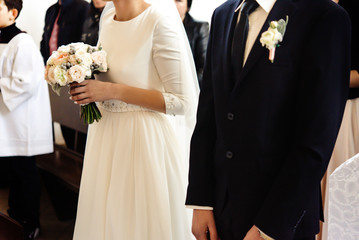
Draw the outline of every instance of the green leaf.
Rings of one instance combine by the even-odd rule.
[[[60,85],[56,83],[57,84],[51,84],[52,89],[59,97],[60,95],[60,93],[62,86],[60,86]]]
[[[278,28],[277,26],[278,33],[279,31],[282,35],[283,36],[284,36],[286,29],[286,27],[288,23],[289,18],[290,17],[286,16],[286,21],[285,21],[282,19],[281,18],[278,22]]]

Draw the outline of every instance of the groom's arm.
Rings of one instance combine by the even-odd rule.
[[[196,239],[209,239],[217,240],[218,238],[213,212],[214,198],[213,162],[214,150],[216,138],[216,129],[214,103],[212,76],[212,56],[213,28],[211,28],[207,50],[207,54],[205,63],[198,108],[196,126],[192,137],[190,155],[189,182],[187,194],[186,204],[188,208],[194,208],[193,212],[192,231]],[[214,24],[215,11],[212,18],[212,27]]]
[[[186,203],[187,206],[198,206],[213,207],[214,200],[213,163],[214,149],[216,138],[216,129],[214,105],[213,87],[212,78],[212,56],[213,28],[212,26],[210,33],[204,70],[202,83],[197,114],[197,120],[195,129],[191,140],[190,157],[189,180]],[[215,11],[212,17],[212,23],[214,26],[214,17],[216,13]]]
[[[296,113],[293,124],[292,146],[283,162],[282,168],[267,195],[255,219],[254,224],[264,232],[275,239],[292,239],[303,218],[315,218],[320,214],[309,211],[311,204],[319,204],[319,185],[322,177],[327,167],[335,142],[340,125],[348,91],[350,64],[350,21],[345,11],[335,6],[329,6],[328,11],[307,27],[310,34],[307,39],[306,47],[303,51],[299,71],[295,73],[298,77],[298,93],[296,97],[296,103],[293,107]],[[318,196],[316,199],[311,199],[312,196]]]

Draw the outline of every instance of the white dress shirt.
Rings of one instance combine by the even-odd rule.
[[[276,1],[277,0],[256,0],[259,5],[256,10],[255,10],[250,14],[248,19],[249,23],[248,35],[247,38],[244,55],[244,59],[243,63],[244,65],[246,61],[257,37],[260,32],[261,29],[265,23],[266,18],[267,19],[268,15]],[[243,5],[243,1],[239,6],[235,11],[239,11]],[[240,16],[241,15],[239,12],[237,22],[239,22]]]

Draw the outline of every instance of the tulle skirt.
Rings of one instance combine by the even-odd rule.
[[[74,236],[74,240],[186,240],[191,239],[190,227],[188,215],[184,205],[187,173],[185,154],[182,152],[171,125],[164,114],[153,112],[111,112],[101,109],[103,116],[99,123],[94,123],[89,127],[80,191],[77,216]]]

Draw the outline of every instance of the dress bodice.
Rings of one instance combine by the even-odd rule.
[[[175,115],[178,114],[183,114],[185,105],[184,101],[180,79],[180,60],[181,54],[176,39],[179,35],[172,29],[171,20],[162,15],[154,6],[149,6],[146,10],[134,18],[128,21],[118,21],[114,20],[115,14],[114,8],[107,11],[103,17],[102,22],[99,39],[99,44],[107,53],[109,72],[96,76],[99,80],[125,84],[129,86],[145,89],[156,90],[162,92],[165,100],[167,113]],[[128,111],[125,109],[141,109],[141,107],[134,107],[117,100],[110,100],[99,103],[101,107],[113,112],[124,111]]]

